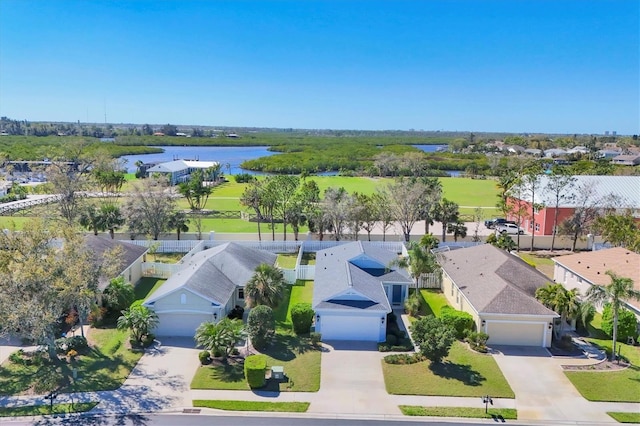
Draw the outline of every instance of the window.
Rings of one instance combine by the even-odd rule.
[[[238,291],[238,299],[244,299],[244,290],[243,288],[239,288]]]
[[[541,224],[537,223],[535,225],[535,230],[536,232],[540,231],[540,225]]]
[[[187,298],[186,294],[182,293],[180,297],[181,304],[186,304],[187,300]]]

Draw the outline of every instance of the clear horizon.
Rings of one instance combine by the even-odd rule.
[[[616,131],[620,135],[640,134],[640,7],[638,2],[598,0],[586,3],[576,0],[508,1],[504,0],[398,1],[140,1],[109,2],[0,0],[0,115],[19,120],[104,123],[119,123],[308,129],[462,131],[508,133],[597,134]]]

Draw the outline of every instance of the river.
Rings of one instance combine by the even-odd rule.
[[[161,148],[165,152],[153,154],[129,155],[120,158],[125,162],[128,173],[134,173],[136,170],[135,162],[140,161],[144,163],[163,162],[167,162],[179,159],[183,159],[207,161],[215,161],[222,164],[222,171],[228,175],[233,175],[243,173],[260,174],[262,173],[241,169],[240,164],[244,161],[277,154],[278,153],[269,151],[267,146],[212,146],[159,146],[155,148]],[[415,145],[413,146],[425,152],[434,152],[447,149],[447,145]],[[447,171],[452,176],[460,173],[456,171]],[[327,172],[322,175],[338,174],[336,172]]]

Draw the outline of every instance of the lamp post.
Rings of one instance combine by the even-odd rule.
[[[44,399],[49,399],[50,401],[50,414],[51,414],[53,409],[53,405],[54,399],[56,399],[58,395],[58,392],[56,391],[51,391],[49,394],[44,397]]]
[[[493,405],[493,403],[492,398],[488,395],[482,397],[482,401],[485,405],[485,413],[488,414],[488,406],[489,404]]]

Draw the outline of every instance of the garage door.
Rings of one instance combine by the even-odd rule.
[[[379,317],[347,316],[332,315],[324,314],[321,319],[321,332],[323,340],[343,340],[366,341],[379,341],[381,321]]]
[[[213,320],[212,315],[208,314],[171,313],[158,313],[159,320],[159,324],[154,333],[159,336],[188,336],[193,337],[197,328],[202,322],[211,321]]]
[[[496,322],[488,321],[487,326],[489,336],[488,345],[507,345],[530,346],[543,346],[544,330],[545,324],[538,324],[511,322]]]

